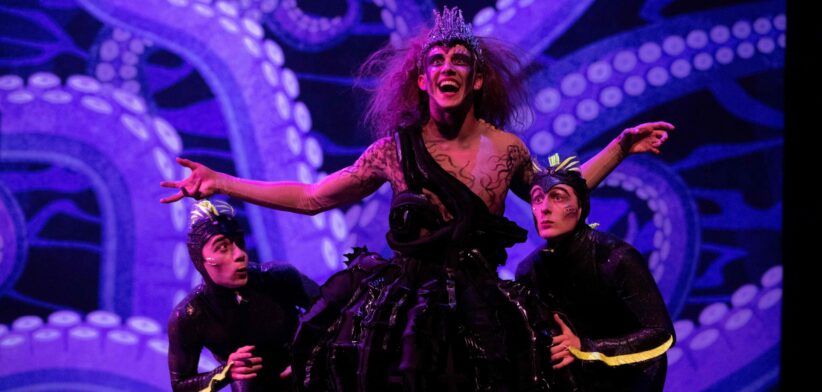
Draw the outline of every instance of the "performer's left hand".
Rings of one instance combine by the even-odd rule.
[[[551,360],[553,364],[553,369],[559,369],[566,366],[575,360],[575,358],[568,349],[569,346],[580,350],[581,344],[580,340],[563,321],[556,312],[553,317],[561,330],[561,334],[553,337],[551,351]]]
[[[668,138],[668,132],[674,130],[674,126],[666,122],[660,121],[658,122],[644,123],[631,128],[628,128],[622,131],[618,138],[623,151],[628,154],[636,154],[650,152],[658,155],[661,153],[660,149],[662,145]]]
[[[230,370],[230,375],[233,380],[245,380],[257,377],[257,375],[263,367],[262,364],[262,358],[253,356],[252,351],[256,348],[250,345],[241,347],[229,355],[227,362],[233,364]]]

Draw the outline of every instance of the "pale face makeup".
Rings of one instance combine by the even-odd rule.
[[[577,196],[570,186],[563,184],[558,184],[546,191],[539,186],[534,186],[531,191],[531,204],[539,235],[545,239],[551,239],[571,232],[576,226],[580,218],[582,213]]]
[[[202,253],[205,260],[204,266],[211,279],[215,284],[228,288],[238,288],[244,286],[248,280],[248,258],[242,244],[238,244],[224,235],[218,234],[211,237],[202,249]]]
[[[424,68],[418,78],[418,87],[429,95],[429,108],[432,112],[460,107],[470,98],[475,91],[479,91],[482,86],[482,75],[476,72],[475,58],[471,51],[462,45],[456,45],[452,47],[442,46],[435,46],[430,49],[424,59],[423,64]]]

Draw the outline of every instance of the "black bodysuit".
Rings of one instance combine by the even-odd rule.
[[[614,236],[593,230],[585,225],[579,225],[574,232],[550,247],[546,245],[529,255],[518,267],[516,279],[536,289],[543,300],[562,313],[581,342],[581,351],[570,367],[579,388],[586,391],[663,391],[667,363],[664,351],[674,343],[674,333],[672,323],[661,295],[640,253],[633,247]],[[610,364],[599,359],[593,353],[608,355]]]
[[[298,307],[306,308],[317,289],[316,284],[288,265],[260,264],[248,264],[248,283],[240,289],[228,289],[207,281],[199,286],[177,305],[170,318],[168,326],[169,344],[169,365],[173,391],[198,391],[209,386],[213,377],[223,370],[228,356],[242,346],[255,345],[252,355],[263,358],[263,368],[255,379],[232,382],[229,377],[215,385],[215,390],[231,383],[232,391],[280,391],[291,390],[292,381],[279,379],[279,373],[291,364],[290,343],[297,325],[299,312]],[[202,347],[208,348],[223,365],[209,372],[198,374],[197,369]]]

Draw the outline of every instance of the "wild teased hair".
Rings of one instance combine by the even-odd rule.
[[[381,137],[393,134],[400,127],[418,126],[424,124],[429,118],[427,94],[418,88],[417,79],[419,71],[417,63],[429,32],[424,30],[400,49],[389,43],[370,56],[360,69],[358,85],[366,90],[371,94],[363,121],[372,131],[375,137]],[[521,108],[531,109],[527,104],[528,96],[524,85],[525,73],[521,62],[511,47],[496,39],[478,37],[484,60],[479,66],[478,73],[483,74],[483,87],[474,99],[475,116],[501,129],[512,123],[522,124],[529,114],[521,112]],[[361,81],[374,79],[374,86],[366,86]]]

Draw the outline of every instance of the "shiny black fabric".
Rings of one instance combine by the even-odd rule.
[[[420,197],[399,197],[392,207],[397,208],[387,240],[396,253],[389,261],[362,248],[350,255],[349,268],[334,275],[321,288],[321,295],[303,317],[294,344],[294,367],[297,378],[306,389],[316,391],[530,391],[548,390],[555,377],[548,362],[553,323],[549,312],[523,285],[499,280],[495,270],[505,259],[505,248],[525,239],[526,232],[505,218],[490,214],[484,202],[459,181],[440,168],[424,148],[417,132],[400,131],[400,156],[410,193],[424,188],[436,193],[454,219],[434,225],[438,220],[430,218],[430,206],[420,205]],[[420,217],[406,216],[418,212]]]
[[[576,230],[550,247],[546,245],[529,255],[517,268],[517,280],[534,288],[545,302],[562,313],[581,342],[583,352],[598,352],[611,356],[630,354],[648,350],[661,345],[674,335],[672,323],[661,295],[640,253],[633,247],[614,236],[593,230],[581,224]],[[667,362],[664,355],[639,363],[610,367],[599,361],[574,361],[570,367],[582,391],[663,391]]]
[[[228,356],[242,346],[254,345],[253,355],[262,357],[263,369],[255,379],[230,383],[233,391],[292,391],[292,380],[281,380],[277,375],[291,363],[290,344],[297,325],[299,312],[298,307],[307,308],[311,298],[317,294],[317,285],[290,266],[269,264],[248,264],[248,284],[237,290],[229,289],[206,282],[200,285],[175,307],[168,324],[169,346],[169,366],[173,391],[197,391],[208,386],[210,379],[222,370],[224,365],[206,373],[198,373],[197,366],[203,346],[211,351],[220,363],[225,364]],[[231,382],[229,377],[219,388]],[[243,298],[238,303],[237,292]]]

